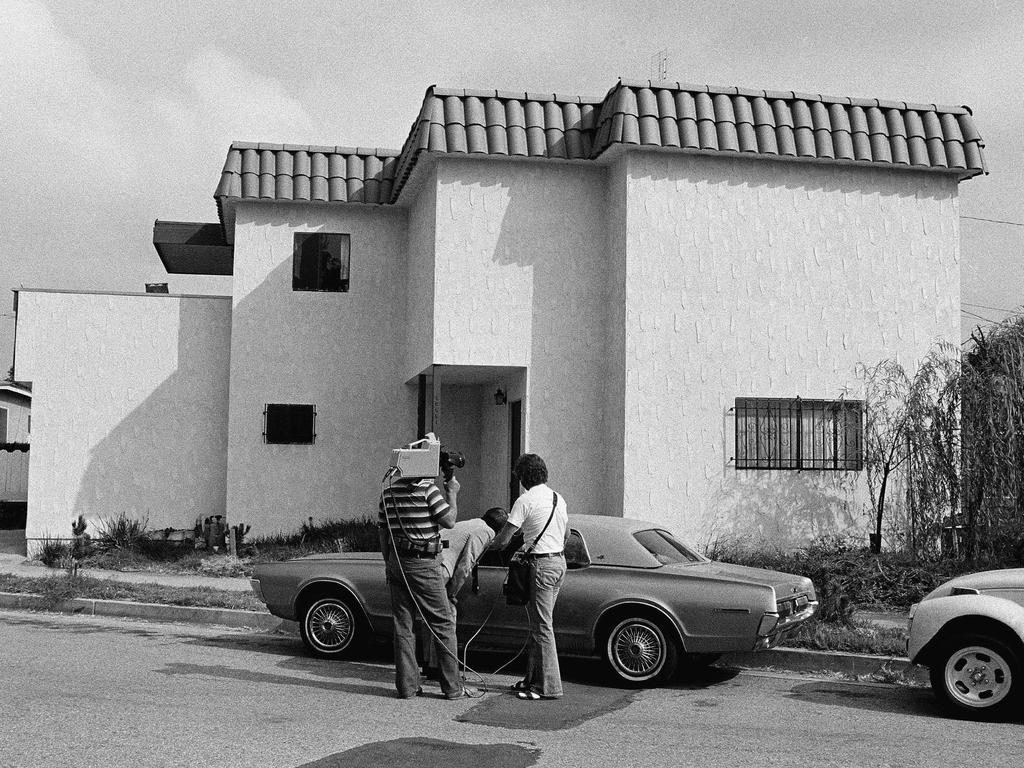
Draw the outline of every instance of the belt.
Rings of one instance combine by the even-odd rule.
[[[436,553],[417,552],[407,551],[399,551],[399,556],[405,558],[428,559],[436,559],[437,555]]]
[[[558,557],[563,555],[562,551],[557,552],[549,553],[531,553],[525,556],[532,559],[546,558],[551,557]]]

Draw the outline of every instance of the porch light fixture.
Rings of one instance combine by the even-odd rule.
[[[496,406],[501,406],[507,404],[507,396],[501,388],[498,388],[494,395],[494,401]]]

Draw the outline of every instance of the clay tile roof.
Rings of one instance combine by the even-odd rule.
[[[231,144],[215,195],[223,224],[223,204],[236,200],[284,200],[394,204],[423,152],[527,157],[545,160],[593,161],[613,146],[665,147],[711,154],[742,152],[757,156],[802,158],[819,161],[943,170],[965,178],[986,172],[982,142],[969,108],[684,83],[620,80],[602,97],[510,91],[428,88],[418,115],[401,150],[239,142]]]

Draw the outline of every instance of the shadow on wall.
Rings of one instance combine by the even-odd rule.
[[[573,513],[621,514],[621,499],[609,500],[606,444],[624,436],[608,434],[606,383],[610,372],[607,345],[609,317],[607,311],[611,277],[608,267],[609,245],[605,170],[567,166],[556,172],[550,168],[511,163],[466,166],[462,180],[485,192],[500,190],[506,200],[492,259],[499,266],[515,266],[530,269],[532,297],[508,297],[516,304],[530,298],[530,328],[519,329],[529,345],[529,394],[524,400],[525,450],[542,454],[549,468],[552,487],[565,495]],[[494,167],[503,169],[502,181],[494,183]]]
[[[712,495],[709,506],[715,512],[707,530],[707,540],[699,543],[706,546],[717,541],[749,541],[761,544],[766,543],[785,548],[799,546],[822,535],[864,533],[867,520],[857,493],[860,474],[854,472],[771,470],[741,470],[725,475],[720,486]]]
[[[150,528],[190,528],[200,516],[223,514],[227,442],[228,342],[230,336],[228,298],[178,299],[177,368],[91,449],[74,504],[73,515],[83,514],[89,521],[126,515],[136,520],[147,519]],[[114,398],[137,386],[130,371],[102,371],[97,386],[109,385]],[[166,301],[175,299],[141,298],[137,301]],[[138,372],[138,379],[146,382],[146,372]]]

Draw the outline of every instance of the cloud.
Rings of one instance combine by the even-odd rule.
[[[229,142],[234,139],[301,142],[317,134],[315,124],[301,104],[279,81],[257,72],[215,48],[198,49],[161,89],[127,85],[99,75],[90,64],[89,51],[57,24],[52,13],[43,4],[29,0],[6,0],[0,30],[0,76],[4,97],[0,106],[0,163],[6,183],[0,197],[0,295],[17,286],[107,290],[141,290],[143,282],[167,278],[148,240],[154,218],[214,221],[213,193]],[[9,359],[11,322],[0,324],[0,361]],[[171,280],[191,285],[190,278]]]

